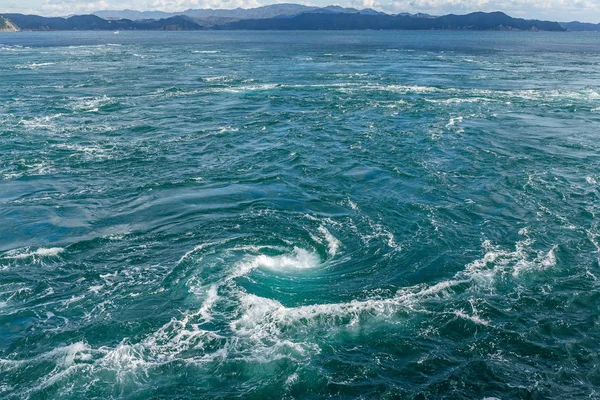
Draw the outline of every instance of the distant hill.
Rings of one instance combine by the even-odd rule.
[[[287,16],[292,16],[307,12],[313,12],[318,11],[336,13],[359,13],[375,15],[385,14],[371,9],[360,10],[352,8],[345,8],[338,6],[316,7],[297,4],[289,4],[283,3],[247,9],[238,8],[236,9],[189,9],[184,11],[171,13],[155,11],[115,10],[98,11],[93,14],[105,19],[127,19],[134,20],[157,19],[162,19],[180,15],[184,15],[196,19],[224,18],[240,20],[247,19],[264,19]]]
[[[291,15],[279,15],[269,18],[237,19],[240,17],[221,15],[204,16],[178,15],[165,18],[136,20],[128,19],[105,19],[95,15],[82,15],[65,18],[54,17],[50,18],[33,15],[13,14],[3,14],[4,26],[11,27],[15,30],[44,31],[61,30],[201,30],[205,29],[226,30],[403,30],[510,30],[533,31],[562,31],[566,30],[558,23],[554,22],[514,18],[500,12],[488,13],[479,12],[466,15],[450,15],[435,17],[424,14],[414,15],[406,14],[390,15],[371,10],[357,10],[332,6],[321,8],[315,8]],[[275,11],[272,6],[259,8],[266,13],[253,12],[266,15]],[[279,10],[293,11],[295,5],[284,5]]]
[[[378,30],[495,30],[561,31],[565,30],[558,23],[554,22],[513,18],[501,12],[487,13],[478,12],[466,15],[449,15],[432,18],[426,18],[402,15],[393,16],[389,15],[339,14],[317,13],[304,13],[291,18],[251,19],[234,22],[214,27],[217,29],[246,30],[363,30],[367,29]]]
[[[168,18],[179,15],[185,15],[183,12],[179,13],[172,13],[160,11],[140,11],[134,10],[127,9],[123,10],[108,10],[98,11],[91,14],[104,19],[110,20],[127,19],[132,20],[163,19]]]
[[[568,31],[574,31],[572,32],[581,31],[600,31],[600,24],[587,23],[575,22],[568,22],[566,23],[560,23],[562,27]]]
[[[179,16],[156,20],[152,20],[134,21],[126,19],[116,20],[106,20],[94,15],[87,15],[73,16],[68,18],[52,17],[50,18],[33,15],[13,14],[3,14],[3,17],[10,21],[21,30],[34,31],[78,30],[195,30],[206,29],[205,27],[192,20],[187,17]]]
[[[19,30],[17,29],[11,21],[4,17],[0,16],[0,32],[14,32]]]

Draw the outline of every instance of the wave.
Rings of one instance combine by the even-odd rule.
[[[565,101],[588,102],[592,110],[597,110],[600,102],[600,94],[596,89],[585,88],[570,90],[527,89],[517,90],[475,89],[452,87],[442,87],[393,83],[386,84],[374,83],[370,80],[346,82],[313,83],[309,84],[273,83],[231,85],[232,77],[228,76],[214,76],[201,79],[211,86],[195,89],[171,91],[160,90],[162,95],[168,97],[172,96],[197,95],[215,93],[242,93],[281,90],[304,90],[323,89],[348,95],[357,95],[363,96],[365,92],[372,93],[382,92],[410,97],[408,99],[398,98],[397,101],[409,102],[418,101],[423,101],[434,104],[456,107],[473,104],[502,103],[509,106],[517,102],[535,102],[541,105],[561,105]],[[352,75],[359,80],[364,77]],[[242,83],[253,83],[253,79]]]
[[[43,67],[54,65],[58,64],[54,62],[46,62],[44,63],[35,63],[21,64],[14,67],[17,69],[39,69]]]
[[[7,171],[1,171],[4,180],[9,180],[18,179],[27,176],[42,176],[49,175],[55,172],[55,164],[45,160],[39,161],[36,159],[31,160],[21,159],[11,165]]]
[[[212,89],[213,91],[220,92],[235,93],[259,91],[266,91],[274,89],[279,87],[282,85],[274,84],[259,84],[257,85],[250,85],[233,87],[221,88],[216,88]]]
[[[335,257],[336,256],[341,245],[341,242],[334,236],[331,233],[325,226],[321,225],[318,229],[318,230],[324,237],[327,243],[328,247],[328,252],[331,257]]]
[[[17,52],[31,49],[31,47],[24,46],[20,45],[10,45],[0,44],[0,51],[13,52]]]
[[[31,250],[31,248],[12,250],[0,255],[0,258],[11,259],[22,259],[38,257],[56,257],[65,251],[65,249],[60,247],[54,247],[52,248],[39,248],[35,250]]]
[[[282,272],[287,271],[293,271],[313,269],[321,265],[321,261],[317,255],[301,248],[295,247],[292,253],[275,256],[268,256],[263,254],[256,256],[250,257],[250,259],[239,264],[234,272],[228,278],[228,280],[234,279],[243,276],[256,269],[261,268]]]
[[[88,113],[97,112],[103,107],[109,105],[113,104],[117,101],[105,95],[101,97],[92,97],[74,98],[70,100],[72,100],[71,107],[73,111],[84,112]]]
[[[103,160],[112,159],[113,157],[106,149],[100,146],[96,145],[88,145],[86,146],[77,144],[59,143],[61,144],[52,145],[52,147],[63,150],[67,150],[73,153],[71,156],[80,156],[87,160]]]
[[[63,346],[33,358],[20,360],[0,359],[0,371],[8,372],[16,368],[27,368],[49,362],[55,365],[54,369],[39,378],[27,393],[35,393],[63,380],[71,379],[73,375],[93,377],[110,372],[116,386],[145,379],[165,365],[172,362],[190,364],[200,367],[223,363],[232,360],[250,363],[267,363],[280,359],[304,360],[322,351],[319,338],[321,331],[333,336],[338,331],[373,323],[395,324],[401,319],[409,320],[417,315],[431,315],[448,314],[484,328],[494,325],[494,320],[481,314],[471,303],[471,311],[465,310],[457,300],[470,299],[481,289],[489,291],[496,277],[512,276],[514,280],[526,273],[554,267],[558,264],[554,247],[546,253],[532,252],[526,230],[522,232],[526,239],[516,243],[514,250],[505,250],[485,240],[482,245],[484,255],[468,264],[451,278],[430,285],[422,284],[399,288],[393,296],[367,294],[364,298],[341,302],[295,306],[286,306],[277,300],[249,292],[236,280],[259,268],[279,274],[295,274],[308,270],[316,271],[339,254],[343,245],[324,224],[316,230],[315,237],[321,241],[331,259],[322,261],[317,253],[296,246],[287,251],[279,246],[241,245],[231,242],[235,239],[222,240],[197,246],[180,258],[178,264],[186,263],[197,268],[209,268],[205,257],[212,254],[225,262],[230,252],[242,258],[220,274],[216,271],[208,271],[210,276],[217,275],[214,282],[199,281],[193,292],[203,298],[199,307],[190,309],[134,343],[127,339],[113,347],[103,346],[95,348],[82,341]],[[62,253],[62,248],[23,249],[8,256],[30,257],[36,254],[50,256]],[[117,280],[117,273],[100,275],[109,284]]]
[[[473,322],[474,324],[487,326],[491,323],[490,322],[476,315],[470,315],[464,312],[464,310],[457,310],[453,312],[457,317]]]
[[[59,118],[64,115],[61,113],[45,116],[35,117],[28,119],[24,118],[19,120],[18,124],[23,126],[29,129],[40,129],[38,128],[51,129],[56,128],[56,125],[52,121]]]
[[[230,324],[232,330],[242,336],[249,336],[255,338],[263,338],[281,334],[285,330],[292,328],[298,328],[298,324],[305,326],[326,325],[338,327],[344,325],[351,326],[360,323],[362,317],[390,316],[401,311],[414,312],[417,305],[418,300],[430,297],[444,296],[445,292],[461,282],[452,280],[442,282],[430,287],[417,286],[400,290],[394,297],[385,299],[376,299],[356,300],[342,303],[320,304],[296,307],[285,307],[278,301],[242,292],[240,294],[240,302],[243,313],[241,317]]]
[[[233,79],[231,76],[230,76],[222,75],[224,76],[219,76],[207,77],[201,78],[206,82],[225,81],[229,81]]]
[[[515,99],[535,101],[562,100],[578,100],[592,102],[600,100],[600,93],[594,89],[584,88],[577,90],[557,90],[535,89],[511,90],[476,89],[467,89],[452,87],[440,87],[416,85],[392,84],[375,84],[368,82],[333,82],[320,84],[267,84],[222,88],[215,89],[216,91],[233,92],[241,92],[257,90],[271,90],[277,88],[283,89],[290,88],[298,89],[327,88],[345,93],[381,91],[405,95],[415,94],[430,95],[441,95],[448,94],[453,96],[452,98],[442,99],[430,96],[424,98],[425,101],[442,104],[453,104],[504,101]]]
[[[339,303],[309,305],[296,307],[287,307],[275,300],[263,297],[241,290],[237,291],[242,315],[230,324],[232,330],[241,336],[265,339],[300,329],[315,328],[319,326],[336,327],[359,325],[366,318],[390,318],[399,313],[413,314],[435,312],[428,309],[428,304],[437,304],[441,301],[449,300],[460,293],[477,291],[481,289],[489,290],[496,277],[503,277],[509,274],[516,280],[523,273],[545,270],[557,266],[554,246],[548,253],[538,253],[532,260],[528,255],[528,246],[533,243],[527,239],[516,243],[515,251],[508,251],[492,245],[488,240],[481,244],[486,251],[483,257],[466,265],[465,269],[455,274],[453,278],[430,285],[423,284],[399,289],[392,298],[370,298]],[[480,325],[489,325],[493,323],[474,313],[470,315],[463,310],[453,310],[456,316]]]

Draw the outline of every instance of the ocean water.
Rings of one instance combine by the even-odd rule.
[[[600,398],[600,43],[598,34],[465,32],[120,32],[0,33],[0,399],[567,399]]]

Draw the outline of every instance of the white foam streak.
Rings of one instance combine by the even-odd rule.
[[[230,324],[233,331],[242,336],[248,336],[255,340],[263,340],[281,334],[282,328],[296,326],[311,326],[317,323],[329,325],[354,325],[360,322],[360,318],[368,315],[376,317],[389,316],[401,311],[414,311],[420,300],[444,295],[462,281],[450,280],[428,287],[417,286],[400,290],[394,297],[386,299],[378,299],[356,300],[342,303],[320,304],[287,308],[277,301],[242,292],[240,296],[240,301],[244,314],[237,320]]]
[[[101,97],[96,97],[72,98],[73,102],[70,107],[75,111],[86,112],[98,112],[101,107],[113,103],[114,101],[113,99],[105,95]]]
[[[193,249],[187,252],[180,258],[176,264],[177,265],[181,264],[184,261],[193,255],[193,254],[211,246],[213,246],[226,243],[233,239],[225,239],[227,240],[222,240],[220,241],[203,243],[194,247]]]
[[[464,310],[459,310],[454,312],[455,315],[460,318],[468,320],[476,324],[481,325],[487,326],[489,325],[489,321],[487,321],[481,318],[475,314],[473,315],[469,315],[464,312]]]
[[[328,252],[331,257],[334,257],[337,253],[341,244],[339,240],[335,237],[333,236],[329,230],[323,226],[319,226],[318,230],[324,237],[328,245]]]
[[[250,91],[265,91],[275,89],[280,85],[274,84],[259,84],[257,85],[250,85],[234,87],[222,88],[218,88],[212,89],[217,92],[238,93]]]
[[[239,264],[232,274],[227,279],[228,281],[246,275],[253,270],[260,268],[264,268],[275,271],[289,271],[306,270],[314,268],[321,264],[319,257],[315,254],[301,248],[295,247],[293,253],[274,256],[268,256],[263,254],[252,257],[248,260]]]
[[[554,252],[556,248],[556,246],[555,246],[541,259],[541,263],[540,263],[543,268],[550,268],[556,266],[557,262],[556,256]]]
[[[375,90],[386,91],[403,94],[414,93],[433,93],[441,91],[444,91],[444,89],[433,87],[413,85],[395,85],[369,85],[363,86],[364,89],[369,90]]]
[[[142,368],[147,366],[148,362],[144,360],[144,356],[139,346],[131,345],[124,341],[117,346],[116,348],[112,349],[102,347],[98,350],[105,352],[105,355],[99,364],[122,373],[124,371],[134,370],[138,368]]]
[[[204,320],[208,322],[213,320],[213,318],[210,312],[212,308],[215,304],[219,298],[217,290],[218,290],[217,285],[212,285],[209,289],[207,293],[206,298],[201,307],[199,311],[199,315],[201,315]]]
[[[460,117],[451,118],[446,126],[446,128],[454,127],[454,126],[463,122],[463,118],[462,116],[458,116]]]
[[[53,65],[57,64],[53,62],[46,62],[44,63],[33,63],[17,65],[15,68],[20,69],[38,69],[42,67]]]
[[[531,239],[527,238],[516,243],[514,251],[507,251],[495,246],[489,241],[483,242],[482,246],[486,251],[485,255],[480,259],[474,261],[466,266],[465,271],[460,274],[469,278],[490,284],[496,276],[510,274],[516,279],[521,273],[539,271],[554,267],[558,264],[555,253],[557,246],[555,246],[546,253],[537,252],[533,258],[527,254],[531,252],[530,247],[533,242]],[[528,233],[527,229],[522,229],[519,233],[526,236]]]
[[[53,248],[39,248],[36,250],[32,251],[28,248],[29,249],[12,250],[7,252],[2,258],[11,259],[24,259],[32,257],[56,257],[61,253],[65,251],[65,248],[55,247]]]
[[[77,362],[90,360],[92,357],[90,353],[91,349],[90,346],[85,343],[80,341],[69,345],[56,348],[35,358],[18,360],[0,359],[0,370],[10,370],[20,366],[37,362],[54,361],[58,367],[68,368],[72,366]]]

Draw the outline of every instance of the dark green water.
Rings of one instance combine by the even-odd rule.
[[[413,32],[133,32],[0,34],[0,399],[438,399],[600,399],[600,87],[600,37],[596,34]]]

